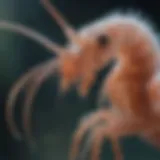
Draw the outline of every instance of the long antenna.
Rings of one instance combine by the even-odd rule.
[[[51,15],[56,21],[61,28],[63,32],[64,32],[68,39],[75,43],[76,42],[77,44],[81,44],[82,43],[81,39],[77,36],[76,31],[72,28],[70,24],[68,24],[64,17],[62,15],[55,6],[51,4],[49,0],[41,0],[41,2],[45,8]]]
[[[26,89],[26,95],[24,103],[24,107],[22,112],[23,123],[23,127],[25,135],[26,138],[30,145],[35,144],[34,139],[32,135],[31,116],[32,118],[32,103],[35,96],[38,91],[38,90],[41,85],[49,76],[53,75],[53,73],[57,73],[57,68],[58,70],[59,64],[58,66],[59,62],[58,59],[53,59],[52,61],[48,63],[45,67],[43,67],[41,71],[34,75],[33,79],[33,83],[30,83]]]
[[[50,60],[38,65],[33,68],[25,74],[17,81],[15,83],[11,89],[7,99],[5,110],[5,117],[7,124],[8,128],[13,136],[18,140],[21,140],[22,138],[21,134],[16,125],[15,121],[13,117],[13,112],[17,96],[22,89],[26,86],[26,84],[32,80],[35,74],[39,73],[39,72],[53,61],[53,59]],[[33,80],[38,81],[39,80],[35,79]]]
[[[0,30],[6,30],[18,33],[27,37],[37,42],[38,43],[39,43],[47,49],[51,51],[54,54],[58,55],[64,53],[65,49],[64,49],[58,45],[53,42],[43,35],[25,26],[20,24],[7,21],[0,21]]]

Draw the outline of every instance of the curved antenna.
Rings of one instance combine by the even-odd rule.
[[[31,133],[31,124],[32,104],[34,98],[41,84],[50,76],[55,72],[55,69],[58,69],[58,60],[56,59],[57,60],[53,60],[44,67],[43,67],[41,71],[37,72],[37,74],[35,74],[33,78],[33,82],[27,87],[26,94],[22,116],[23,120],[23,127],[26,138],[29,143],[30,146],[31,144],[31,148],[33,148],[35,144],[34,139]]]
[[[53,53],[54,51],[54,54],[59,55],[64,53],[65,52],[65,48],[64,50],[63,48],[52,41],[48,39],[48,38],[37,32],[25,26],[20,24],[7,21],[0,21],[0,29],[7,30],[21,34],[37,42],[38,43],[39,43],[47,49],[51,51]]]
[[[77,44],[81,44],[82,43],[81,39],[77,36],[76,31],[66,22],[65,18],[63,18],[62,14],[57,10],[55,6],[51,4],[49,0],[41,0],[41,2],[45,8],[51,15],[56,21],[61,28],[63,32],[64,32],[68,39],[75,43],[76,42]]]
[[[31,79],[35,74],[39,73],[40,70],[53,61],[53,60],[53,59],[46,62],[39,65],[38,65],[29,71],[25,74],[15,83],[11,89],[9,94],[8,97],[6,104],[5,113],[5,117],[8,127],[9,130],[15,139],[16,138],[17,140],[21,140],[22,138],[21,134],[16,125],[15,121],[13,117],[13,114],[14,106],[16,102],[16,98],[19,93],[25,86]]]

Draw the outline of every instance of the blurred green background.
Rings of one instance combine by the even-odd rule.
[[[14,81],[23,73],[35,65],[48,59],[52,56],[46,49],[30,40],[14,33],[0,31],[0,102],[1,106],[0,115],[1,132],[0,141],[0,160],[13,160],[13,159],[17,160],[21,159],[26,160],[34,159],[49,160],[54,159],[59,160],[63,160],[67,159],[71,137],[78,122],[80,117],[92,111],[96,108],[96,104],[97,92],[100,88],[103,78],[109,70],[109,66],[100,73],[96,83],[87,98],[83,99],[79,97],[74,89],[62,96],[59,96],[58,91],[58,78],[56,77],[48,79],[42,86],[39,93],[36,98],[34,104],[34,110],[32,119],[33,133],[36,138],[39,147],[37,152],[31,153],[25,142],[18,142],[13,139],[7,131],[3,113],[4,111],[4,105],[7,94]],[[110,11],[117,9],[128,9],[132,8],[136,10],[140,10],[155,23],[158,31],[160,26],[160,14],[158,6],[158,0],[147,1],[125,0],[78,0],[54,0],[54,3],[70,22],[77,28],[97,18],[102,16]],[[55,22],[47,12],[43,9],[38,0],[0,0],[0,19],[4,19],[12,21],[17,21],[30,27],[44,34],[51,39],[61,44],[64,44],[66,40],[63,34]],[[126,160],[160,160],[160,154],[158,150],[141,141],[135,137],[131,137],[122,141],[122,145]],[[105,141],[102,154],[102,159],[112,160],[112,154],[109,142]],[[21,126],[21,105],[17,103],[15,116],[18,124]]]

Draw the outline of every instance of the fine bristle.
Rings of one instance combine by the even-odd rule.
[[[79,33],[82,37],[94,35],[93,36],[97,34],[97,32],[102,32],[106,30],[107,28],[108,27],[115,24],[128,24],[132,25],[136,27],[140,30],[145,34],[146,34],[152,43],[154,47],[157,52],[160,50],[159,43],[159,41],[156,33],[155,32],[155,28],[153,24],[140,12],[133,12],[132,10],[128,10],[130,11],[124,12],[119,11],[113,12],[93,22],[88,24],[81,28],[80,27]]]

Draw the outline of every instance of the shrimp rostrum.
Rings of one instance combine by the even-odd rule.
[[[30,122],[31,108],[32,101],[39,87],[45,79],[55,72],[59,74],[60,78],[60,87],[62,91],[68,90],[71,85],[75,85],[80,95],[85,96],[94,83],[97,73],[112,60],[116,60],[116,63],[109,75],[104,81],[102,88],[102,96],[107,96],[111,102],[112,107],[108,109],[99,109],[81,121],[73,137],[73,142],[71,148],[70,156],[71,160],[75,159],[78,153],[80,144],[84,135],[88,129],[91,129],[91,160],[98,160],[102,141],[108,137],[111,141],[116,160],[122,160],[123,156],[120,149],[119,138],[127,136],[136,135],[143,138],[148,142],[155,146],[159,147],[160,143],[159,139],[160,135],[159,120],[160,122],[160,112],[158,107],[159,103],[159,96],[158,87],[160,82],[158,77],[159,65],[159,54],[160,49],[156,35],[150,26],[141,17],[130,14],[114,13],[95,22],[85,26],[77,31],[72,28],[64,19],[55,7],[47,0],[42,0],[42,4],[57,22],[68,39],[68,44],[64,47],[60,46],[38,33],[24,26],[4,21],[0,21],[0,29],[4,29],[14,31],[33,39],[41,44],[53,53],[57,55],[57,57],[37,66],[20,78],[13,86],[7,100],[7,105],[5,111],[6,121],[13,136],[18,139],[22,138],[21,134],[16,126],[13,117],[13,107],[18,93],[27,85],[26,95],[23,110],[23,127],[25,136],[28,140],[32,139]],[[103,121],[103,126],[99,123]]]

